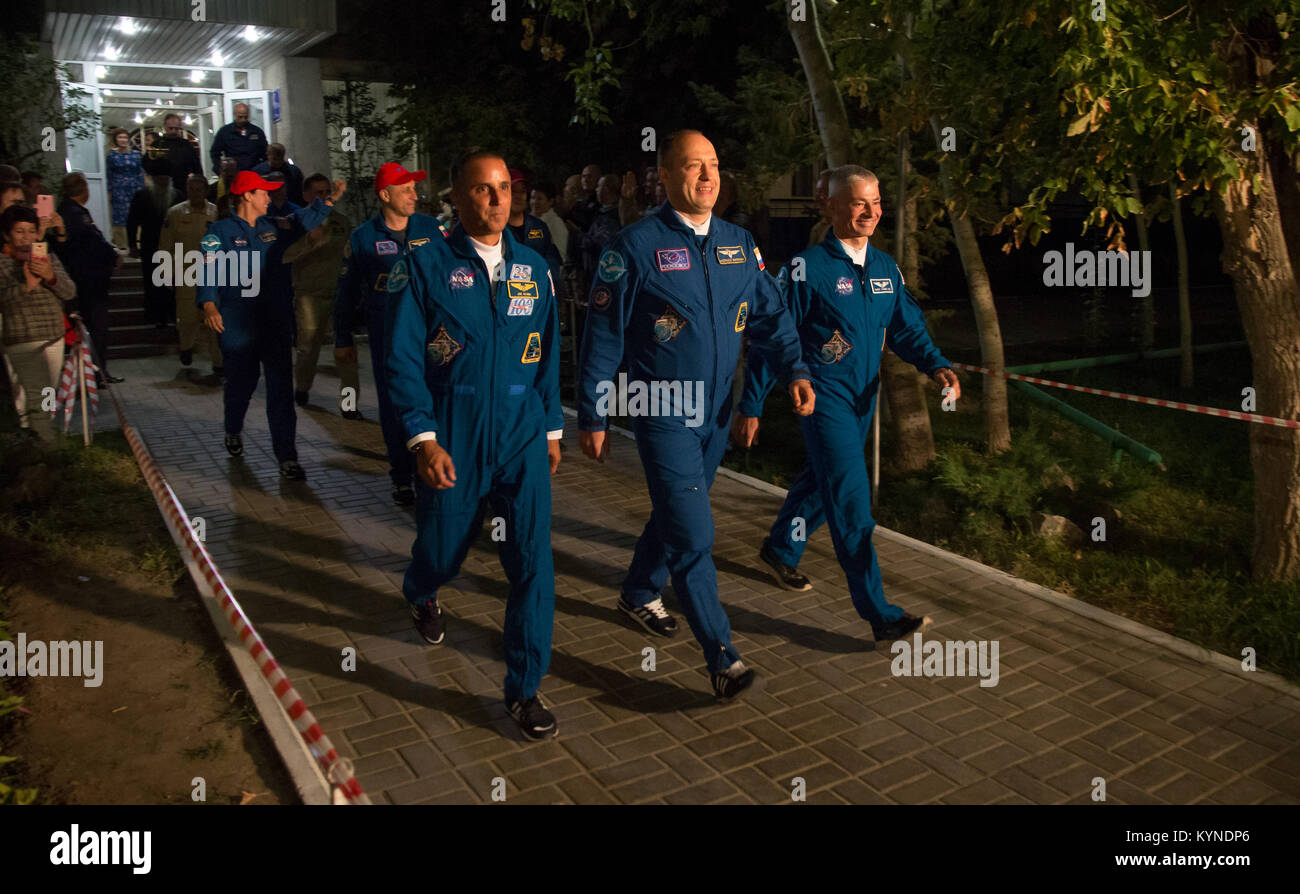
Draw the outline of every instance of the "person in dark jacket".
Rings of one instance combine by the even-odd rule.
[[[301,169],[287,160],[287,150],[282,143],[270,143],[267,149],[267,159],[251,169],[268,180],[271,173],[283,174],[285,186],[281,189],[274,191],[273,195],[284,194],[284,201],[301,208],[304,204],[303,193],[303,184],[304,176]]]
[[[164,119],[164,135],[156,140],[150,155],[155,158],[162,159],[168,164],[172,185],[185,184],[190,174],[204,176],[198,148],[185,137],[180,114],[170,113]]]
[[[110,278],[121,263],[119,254],[103,236],[85,205],[89,198],[89,187],[83,173],[75,172],[64,176],[62,184],[63,199],[57,210],[64,223],[67,239],[50,243],[76,286],[77,304],[92,341],[92,356],[102,375],[98,378],[101,386],[123,382],[122,378],[111,375],[107,363],[109,320],[108,292]]]
[[[151,158],[146,164],[146,172],[151,176],[152,184],[136,191],[132,198],[126,222],[127,237],[131,257],[140,257],[145,299],[144,306],[146,318],[158,328],[166,327],[174,316],[174,300],[170,288],[154,284],[155,257],[159,247],[160,233],[170,208],[184,201],[184,196],[172,186],[171,176],[172,166],[165,158]]]
[[[250,109],[246,103],[241,102],[234,105],[234,121],[226,124],[216,132],[209,151],[214,170],[220,170],[221,155],[226,155],[235,159],[239,171],[249,171],[267,158],[267,137],[264,131],[250,120]]]

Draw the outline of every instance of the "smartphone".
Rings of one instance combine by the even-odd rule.
[[[38,241],[31,244],[31,256],[32,260],[44,260],[48,258],[48,244],[44,241]]]
[[[52,195],[38,195],[37,199],[36,208],[37,216],[42,219],[53,215],[54,211],[54,199]]]

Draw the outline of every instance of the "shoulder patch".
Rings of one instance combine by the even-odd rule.
[[[756,245],[754,248],[754,255],[760,270],[765,270],[765,265],[760,251]]]
[[[610,247],[601,255],[598,265],[599,277],[603,282],[613,283],[626,274],[626,266],[623,258],[619,252]]]
[[[717,260],[719,264],[726,265],[739,264],[744,263],[747,259],[742,245],[734,246],[719,246],[715,248]]]
[[[540,332],[531,332],[528,337],[524,352],[521,358],[521,363],[535,363],[540,361],[542,355],[541,348]]]
[[[590,302],[592,307],[597,310],[604,310],[609,307],[612,300],[612,294],[609,288],[603,284],[598,286],[592,291]]]
[[[748,306],[746,301],[742,301],[739,307],[734,327],[734,332],[742,332],[746,326],[747,318]]]
[[[405,259],[401,259],[394,266],[388,276],[386,286],[388,293],[394,293],[399,292],[405,287],[409,280],[409,275],[407,265]],[[380,288],[377,283],[375,288]]]
[[[200,247],[206,252],[213,252],[219,250],[221,245],[221,239],[216,233],[207,233],[200,241]]]
[[[422,237],[420,238],[411,240],[407,243],[410,248],[414,248],[431,242],[429,237]]]

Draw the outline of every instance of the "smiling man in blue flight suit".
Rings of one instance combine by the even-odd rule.
[[[877,177],[865,168],[848,164],[831,172],[829,205],[833,225],[821,243],[798,254],[781,276],[818,393],[816,414],[801,420],[807,453],[804,469],[795,481],[760,552],[781,585],[792,590],[811,590],[811,584],[796,570],[809,535],[824,522],[829,522],[834,548],[846,575],[854,607],[871,625],[876,641],[902,638],[923,627],[929,619],[911,615],[884,599],[878,560],[871,539],[875,525],[864,449],[878,390],[881,353],[884,344],[959,399],[961,390],[956,374],[928,336],[922,311],[907,291],[894,259],[868,244],[882,213]],[[761,354],[752,355],[733,431],[736,442],[745,448],[753,444],[764,399],[772,385],[771,369]]]
[[[716,571],[711,554],[714,530],[708,493],[728,440],[734,372],[745,328],[784,380],[789,379],[796,414],[812,413],[815,400],[793,325],[776,280],[766,273],[750,233],[711,214],[720,184],[716,150],[699,131],[674,132],[661,146],[660,180],[666,184],[668,199],[656,212],[625,228],[601,254],[591,294],[580,363],[579,400],[580,445],[587,456],[601,461],[608,450],[607,417],[614,409],[609,397],[619,364],[626,360],[628,405],[653,507],[622,588],[618,609],[652,633],[672,637],[677,623],[663,607],[660,592],[670,576],[685,616],[703,652],[716,697],[726,702],[752,685],[757,677],[732,646],[730,624],[718,598]],[[632,394],[659,393],[647,406],[634,407]]]
[[[374,217],[355,228],[344,251],[344,260],[334,303],[335,357],[340,363],[356,363],[356,351],[351,330],[356,311],[364,303],[382,432],[388,457],[393,501],[400,505],[410,505],[416,501],[413,487],[414,459],[406,444],[407,437],[390,400],[384,368],[386,328],[385,321],[390,273],[397,262],[409,252],[420,250],[447,238],[436,218],[415,212],[418,197],[415,184],[426,179],[426,171],[408,171],[400,164],[389,162],[379,168],[374,185],[381,207]]]
[[[452,198],[461,222],[447,239],[410,251],[389,273],[387,376],[392,403],[403,425],[408,447],[417,452],[416,538],[403,586],[419,634],[432,645],[443,641],[445,626],[437,590],[455,577],[482,525],[482,502],[490,504],[500,559],[510,583],[503,632],[506,707],[526,737],[537,740],[557,735],[557,723],[537,692],[550,660],[555,593],[550,533],[551,497],[549,477],[559,464],[563,417],[560,401],[558,314],[546,261],[507,232],[511,190],[509,171],[498,153],[475,147],[463,152],[451,168]]]
[[[346,189],[344,181],[335,179],[333,194],[293,213],[291,227],[280,227],[266,216],[272,190],[284,186],[243,170],[230,186],[237,205],[232,216],[210,223],[199,245],[205,254],[202,281],[197,287],[195,301],[203,312],[205,325],[218,333],[226,377],[224,396],[225,449],[234,457],[243,453],[242,430],[245,415],[259,377],[259,366],[266,371],[267,413],[274,452],[282,477],[300,481],[307,476],[297,461],[292,375],[295,322],[291,282],[283,263],[284,252],[295,240],[323,222]]]

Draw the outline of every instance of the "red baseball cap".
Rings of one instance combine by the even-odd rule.
[[[404,184],[408,182],[420,182],[425,180],[427,176],[426,171],[408,171],[400,163],[391,162],[383,164],[379,169],[374,182],[374,190],[378,192],[391,186]]]
[[[527,178],[523,172],[518,169],[510,168],[509,173],[512,184],[516,182],[527,182]]]
[[[253,190],[273,190],[281,188],[285,183],[266,180],[252,171],[242,171],[236,177],[231,187],[230,193],[237,195]]]

